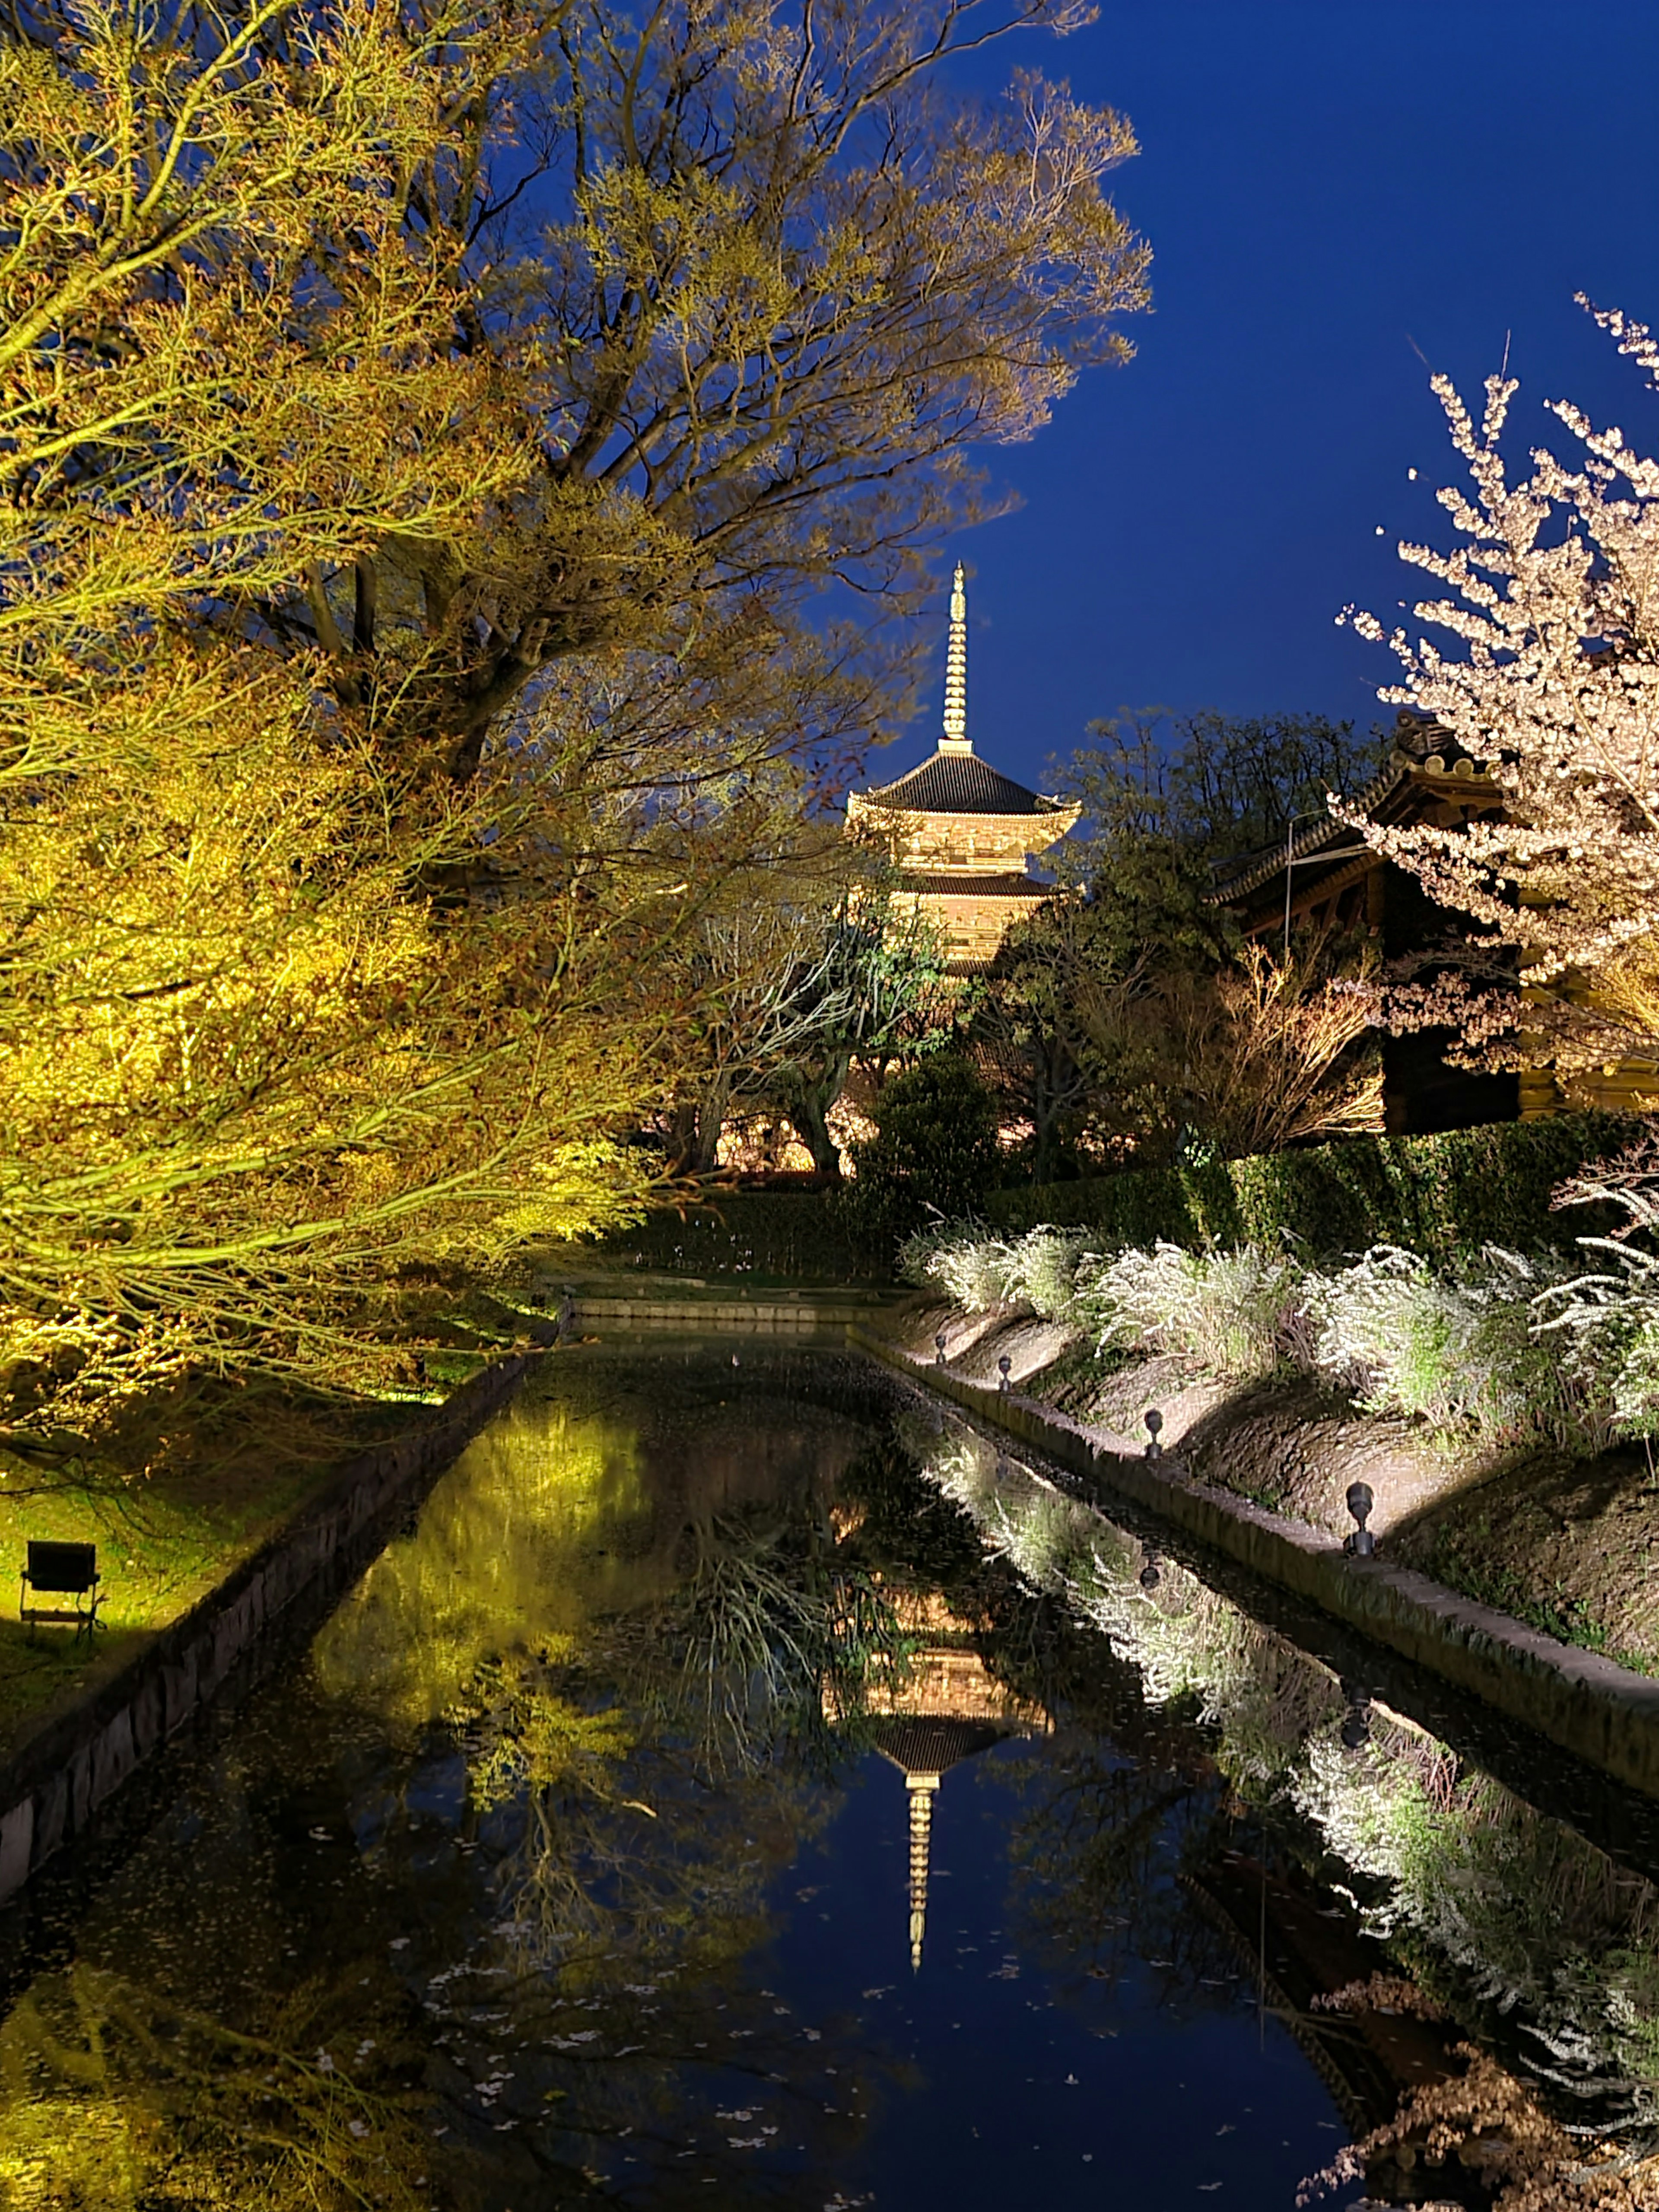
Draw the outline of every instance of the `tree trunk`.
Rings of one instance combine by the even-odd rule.
[[[791,1103],[788,1117],[799,1137],[811,1152],[815,1170],[839,1178],[842,1171],[839,1147],[827,1127],[827,1112],[834,1097],[827,1102],[820,1091],[801,1093]]]
[[[718,1164],[718,1147],[730,1103],[731,1084],[722,1080],[703,1093],[695,1103],[696,1126],[690,1160],[691,1170],[699,1175],[713,1174]]]
[[[851,1054],[837,1054],[826,1064],[816,1082],[799,1084],[787,1101],[788,1118],[811,1155],[815,1170],[839,1179],[842,1172],[839,1148],[827,1127],[827,1116],[843,1092],[851,1067]]]

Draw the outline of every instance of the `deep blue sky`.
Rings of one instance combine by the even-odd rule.
[[[1033,443],[987,456],[1024,507],[947,549],[970,562],[969,726],[978,750],[1027,781],[1084,739],[1086,721],[1124,704],[1376,718],[1392,659],[1334,624],[1346,601],[1392,617],[1413,581],[1392,550],[1401,536],[1447,538],[1432,492],[1455,472],[1428,370],[1443,367],[1476,402],[1510,336],[1511,372],[1522,379],[1509,441],[1517,458],[1546,432],[1542,400],[1569,396],[1650,452],[1659,449],[1659,401],[1572,301],[1576,290],[1659,325],[1659,3],[1642,0],[1107,0],[1097,26],[1069,40],[1012,40],[973,74],[986,88],[1032,63],[1129,115],[1144,150],[1113,179],[1117,205],[1152,244],[1154,312],[1127,325],[1139,349],[1128,368],[1085,377]],[[939,723],[938,678],[921,718],[871,769],[883,781],[930,748]]]

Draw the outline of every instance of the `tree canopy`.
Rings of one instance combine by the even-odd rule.
[[[487,1263],[526,1237],[605,1226],[637,1203],[650,1164],[615,1138],[672,1096],[696,988],[675,956],[830,761],[882,727],[904,698],[905,659],[873,623],[823,621],[809,595],[832,584],[902,613],[940,529],[982,510],[968,448],[1029,434],[1082,367],[1126,354],[1118,319],[1143,302],[1145,252],[1104,198],[1103,176],[1134,147],[1127,125],[1029,76],[990,105],[940,89],[951,55],[1015,29],[1075,27],[1071,0],[875,6],[417,5],[390,13],[360,0],[15,8],[0,65],[0,679],[9,708],[0,758],[4,1346],[14,1447],[88,1466],[134,1396],[201,1362],[355,1377],[383,1356],[377,1285],[447,1255]]]
[[[1599,430],[1570,402],[1552,408],[1583,454],[1576,469],[1540,447],[1529,477],[1510,483],[1500,446],[1516,380],[1491,377],[1478,425],[1447,377],[1432,380],[1471,486],[1437,495],[1458,538],[1451,551],[1402,544],[1400,556],[1430,578],[1439,595],[1417,603],[1413,613],[1449,645],[1348,611],[1360,634],[1393,647],[1403,679],[1378,696],[1426,713],[1483,768],[1502,793],[1502,811],[1460,827],[1386,828],[1354,815],[1351,825],[1447,908],[1466,918],[1462,941],[1436,981],[1393,993],[1390,1012],[1402,1028],[1451,1025],[1461,1032],[1462,1056],[1479,1066],[1552,1067],[1570,1095],[1629,1054],[1651,1066],[1659,1019],[1659,463],[1632,450],[1617,427]],[[1612,311],[1595,318],[1657,386],[1659,346],[1647,329]]]

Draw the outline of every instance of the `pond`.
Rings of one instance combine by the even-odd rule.
[[[1460,2038],[1522,2098],[1598,2136],[1645,2128],[1659,2014],[1659,1913],[1642,1870],[1521,1798],[1194,1571],[1061,1497],[994,1446],[846,1354],[747,1344],[561,1353],[465,1454],[308,1641],[160,1762],[111,1838],[54,1871],[11,1917],[0,2049],[0,2204],[104,2208],[701,2206],[969,2212],[1006,2206],[1286,2209],[1353,2136],[1389,2125],[1402,2094],[1461,2071]],[[1521,2123],[1488,2100],[1450,2153],[1421,2122],[1370,2148],[1321,2202],[1487,2203]]]

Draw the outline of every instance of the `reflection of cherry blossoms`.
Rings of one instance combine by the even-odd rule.
[[[1402,544],[1401,556],[1443,588],[1413,611],[1462,646],[1449,651],[1351,610],[1342,619],[1396,652],[1405,680],[1378,696],[1427,713],[1499,787],[1504,814],[1452,828],[1386,826],[1337,806],[1337,814],[1377,850],[1418,878],[1434,900],[1473,919],[1480,933],[1449,975],[1390,995],[1389,1014],[1401,1028],[1446,1023],[1460,1029],[1469,1057],[1495,1066],[1552,1066],[1568,1087],[1632,1053],[1651,1060],[1659,1033],[1659,464],[1631,452],[1618,428],[1598,430],[1568,402],[1551,408],[1584,449],[1577,471],[1539,448],[1530,477],[1511,486],[1498,449],[1516,380],[1491,377],[1479,428],[1447,378],[1432,380],[1474,489],[1437,495],[1462,541],[1450,553]],[[1659,380],[1659,343],[1615,311],[1595,317],[1653,380]],[[1505,982],[1517,957],[1526,974],[1524,1000]]]

